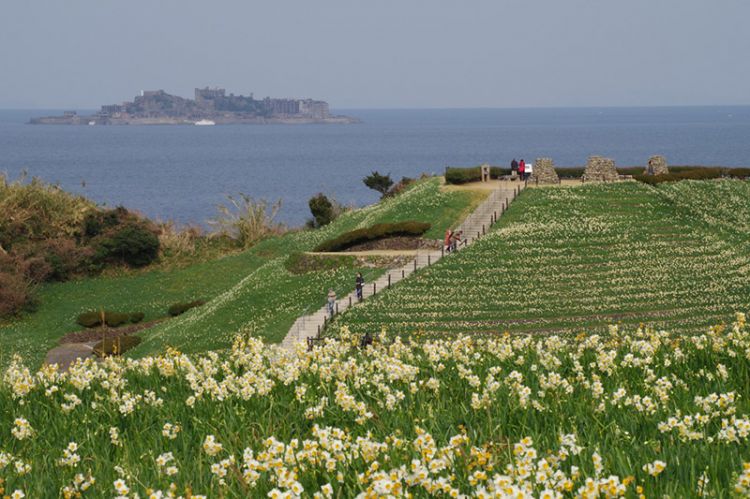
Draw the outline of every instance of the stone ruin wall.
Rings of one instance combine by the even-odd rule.
[[[619,180],[619,176],[615,167],[615,163],[612,159],[599,156],[592,156],[588,159],[583,178],[586,181],[600,181],[609,182]]]
[[[666,160],[664,156],[656,155],[649,158],[646,169],[644,172],[644,175],[659,175],[668,174],[669,172]]]
[[[551,158],[537,158],[533,166],[533,172],[528,182],[542,184],[556,184],[561,183],[555,169]]]

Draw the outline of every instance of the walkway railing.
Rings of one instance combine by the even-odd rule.
[[[283,344],[288,348],[293,348],[295,343],[306,342],[309,349],[317,342],[323,339],[327,327],[333,318],[358,303],[355,291],[349,292],[350,286],[345,289],[334,289],[338,297],[334,305],[333,314],[328,313],[326,298],[321,307],[317,305],[307,308],[302,315],[298,318],[285,338]],[[454,231],[462,231],[462,238],[459,248],[464,248],[484,236],[508,208],[510,204],[527,184],[517,186],[512,189],[495,189]],[[379,292],[392,286],[423,268],[430,266],[446,255],[445,249],[441,242],[441,248],[433,250],[418,250],[415,258],[403,266],[389,269],[381,277],[370,283],[366,283],[363,289],[363,300],[375,295]]]

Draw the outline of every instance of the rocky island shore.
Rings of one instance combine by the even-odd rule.
[[[80,115],[74,111],[65,112],[63,115],[34,118],[28,123],[35,124],[72,125],[205,125],[228,124],[348,124],[359,123],[358,119],[349,116],[331,115],[328,102],[309,99],[285,99],[273,98],[255,99],[252,94],[248,96],[229,94],[222,88],[205,88],[195,88],[195,99],[189,99],[167,93],[163,90],[143,91],[131,101],[126,101],[121,104],[103,105],[97,113],[90,115]]]

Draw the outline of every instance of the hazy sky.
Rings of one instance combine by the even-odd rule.
[[[160,89],[190,97],[195,86],[222,86],[229,92],[278,97],[309,97],[327,100],[335,108],[495,107],[750,104],[750,0],[271,0],[267,1],[173,0],[0,0],[0,108],[93,108],[130,99],[142,89]]]

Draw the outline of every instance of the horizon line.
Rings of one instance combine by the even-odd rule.
[[[564,109],[645,109],[672,108],[745,107],[750,107],[750,103],[742,104],[660,104],[638,105],[570,105],[536,106],[439,106],[430,107],[428,106],[412,107],[339,107],[331,106],[331,110],[342,111],[356,110],[367,111],[409,111],[432,110],[541,110]],[[95,110],[102,106],[89,107],[85,106],[50,107],[4,107],[0,106],[0,110],[5,111],[54,111],[77,110]]]

